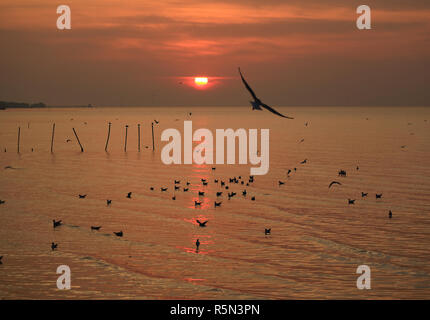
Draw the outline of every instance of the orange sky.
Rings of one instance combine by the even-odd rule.
[[[238,77],[237,67],[241,66],[246,78],[265,102],[274,105],[430,105],[429,75],[430,65],[430,1],[371,0],[365,2],[334,0],[319,1],[241,0],[232,1],[160,0],[156,1],[134,0],[77,0],[61,2],[49,0],[1,0],[0,5],[0,100],[36,102],[41,101],[54,105],[94,104],[101,105],[247,105],[249,98]],[[372,30],[359,31],[355,25],[357,6],[365,3],[372,8]],[[72,12],[72,30],[62,31],[56,29],[56,7],[61,4],[69,5]],[[205,75],[214,78],[207,90],[197,90],[182,78]]]

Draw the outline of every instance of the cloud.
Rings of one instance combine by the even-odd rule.
[[[406,97],[399,99],[397,94],[378,98],[377,90],[382,88],[374,83],[379,78],[380,64],[387,61],[394,69],[397,63],[402,64],[398,76],[409,80],[410,85],[420,89],[424,71],[415,66],[428,64],[430,53],[430,1],[371,0],[366,3],[372,7],[372,30],[360,31],[355,27],[356,8],[362,2],[333,0],[321,1],[242,0],[232,1],[211,0],[207,1],[187,0],[134,1],[96,0],[89,1],[75,0],[71,3],[72,15],[72,31],[60,31],[55,28],[57,2],[52,0],[29,1],[3,0],[0,4],[0,40],[2,45],[0,66],[7,76],[0,79],[0,95],[14,94],[20,97],[39,95],[37,100],[52,101],[63,104],[76,99],[87,100],[94,96],[95,103],[110,101],[138,104],[143,95],[158,87],[164,90],[178,90],[169,82],[164,82],[158,77],[204,73],[209,75],[236,76],[237,65],[245,65],[251,74],[255,72],[262,81],[263,88],[268,79],[290,84],[291,90],[302,91],[307,79],[326,91],[315,90],[313,97],[288,92],[288,100],[280,91],[274,93],[277,103],[308,101],[313,103],[335,101],[346,92],[356,92],[352,87],[339,94],[330,90],[352,77],[374,84],[374,103],[405,101]],[[230,88],[221,85],[217,87],[220,96],[228,96]],[[391,80],[397,93],[406,91],[399,86],[405,82]],[[349,68],[350,64],[367,68],[362,75],[359,69]],[[62,95],[54,95],[50,89],[53,85]],[[211,95],[207,93],[208,103],[216,104]],[[395,70],[384,70],[385,74],[396,75]],[[429,99],[423,88],[422,99]],[[408,65],[414,72],[408,73]],[[122,98],[114,97],[114,92]]]

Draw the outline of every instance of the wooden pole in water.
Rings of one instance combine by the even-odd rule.
[[[54,138],[55,130],[55,123],[53,123],[52,133],[51,142],[51,154],[53,151]]]
[[[151,123],[152,129],[152,137],[153,151],[155,151],[154,136],[154,129],[153,122]]]
[[[138,150],[140,153],[140,124],[138,124]]]
[[[110,137],[111,126],[111,122],[109,122],[108,127],[108,132],[107,139],[105,147],[105,151],[107,152],[108,145]]]
[[[76,138],[81,149],[81,152],[84,152],[84,150],[81,144],[77,134],[74,128],[72,128]]]
[[[128,125],[126,125],[126,129],[125,140],[124,152],[126,152],[127,148],[127,141],[128,129]]]
[[[20,127],[18,127],[18,135],[17,148],[17,152],[20,153]]]

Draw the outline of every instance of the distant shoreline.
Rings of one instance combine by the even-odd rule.
[[[47,105],[41,102],[32,104],[28,103],[14,102],[10,102],[0,101],[0,110],[13,109],[52,109],[83,108],[83,109],[94,108],[147,108],[145,107],[152,108],[154,107],[159,108],[174,108],[178,107],[181,108],[210,107],[208,108],[215,107],[219,108],[242,107],[247,108],[247,105],[235,105],[227,106],[221,105],[217,106],[213,105],[204,106],[182,105],[169,106],[155,105],[156,106],[143,105],[139,106],[135,105],[123,106],[125,105],[117,106],[112,105],[100,106],[95,106],[91,104],[87,105]],[[414,105],[407,106],[395,105],[391,106],[385,105],[364,106],[358,105],[343,105],[345,106],[337,105],[299,105],[295,106],[289,105],[279,105],[278,107],[304,108],[311,107],[339,107],[343,108],[366,107],[374,107],[381,108],[386,107],[390,108],[397,107],[401,108],[408,107],[430,107],[430,105],[420,105],[422,106]]]
[[[94,106],[90,104],[85,106],[81,105],[73,106],[49,106],[42,102],[35,103],[15,102],[0,101],[0,110],[13,109],[30,109],[51,108],[93,108]]]

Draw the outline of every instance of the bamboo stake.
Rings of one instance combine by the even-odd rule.
[[[20,127],[18,127],[18,135],[17,148],[17,152],[20,153],[20,130],[21,132]]]
[[[126,125],[126,130],[125,139],[124,152],[128,151],[127,150],[127,141],[128,129],[128,125]]]
[[[140,124],[138,124],[138,150],[140,153]]]
[[[51,153],[53,153],[54,136],[55,132],[55,123],[53,123],[52,133],[51,142]]]
[[[108,145],[110,137],[111,126],[111,122],[109,122],[108,131],[108,132],[105,148],[106,153],[107,151]]]
[[[77,134],[74,128],[72,128],[76,138],[81,149],[81,152],[84,152],[84,150],[81,144]]]
[[[154,129],[153,122],[151,123],[152,129],[152,137],[153,151],[155,151],[154,136]]]

